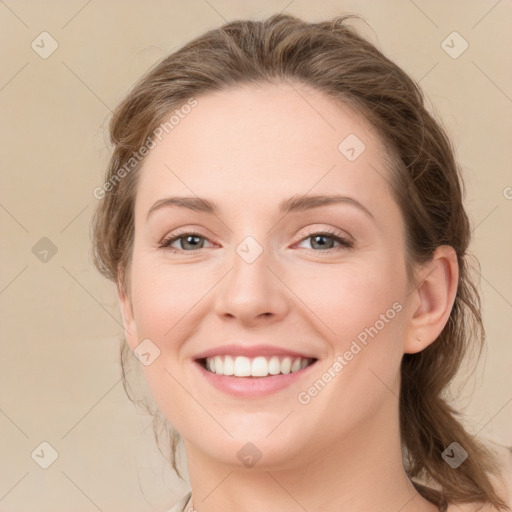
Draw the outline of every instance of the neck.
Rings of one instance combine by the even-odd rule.
[[[222,512],[229,510],[248,512],[263,508],[268,512],[295,512],[301,509],[310,511],[337,512],[344,510],[355,512],[437,512],[439,508],[423,498],[415,489],[404,470],[398,425],[398,411],[392,415],[387,407],[386,413],[370,424],[359,425],[350,432],[344,432],[337,441],[312,452],[304,451],[300,460],[290,460],[280,465],[264,466],[259,463],[250,468],[224,464],[208,456],[186,441],[185,445],[192,496],[193,509],[189,505],[185,510],[194,510],[198,512]]]

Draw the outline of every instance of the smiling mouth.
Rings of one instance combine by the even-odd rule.
[[[273,356],[271,357],[259,356],[252,358],[241,356],[235,356],[226,355],[197,359],[196,361],[206,370],[214,374],[237,377],[262,377],[284,375],[297,372],[315,363],[317,358],[293,357],[285,357]]]

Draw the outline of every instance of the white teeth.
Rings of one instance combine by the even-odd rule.
[[[252,360],[251,367],[251,375],[253,376],[264,377],[268,375],[268,363],[265,357],[257,357]]]
[[[281,369],[281,364],[279,358],[276,356],[272,356],[269,362],[268,367],[268,373],[272,375],[276,375],[280,373]]]
[[[232,357],[228,355],[224,357],[223,374],[226,375],[230,376],[234,374],[234,361]]]
[[[241,356],[236,357],[234,364],[234,375],[240,377],[245,377],[251,375],[251,362],[249,358]]]
[[[299,357],[297,358],[285,357],[281,359],[277,356],[273,356],[269,359],[263,356],[252,358],[241,356],[234,357],[227,355],[225,356],[217,356],[210,358],[206,358],[206,368],[211,372],[220,375],[226,375],[240,377],[265,377],[269,375],[287,374],[296,372],[306,367],[314,361],[312,359]]]
[[[290,373],[291,371],[292,362],[290,357],[286,357],[282,360],[281,365],[281,373],[286,374]]]
[[[216,356],[214,360],[214,364],[215,372],[220,375],[223,375],[223,361],[221,357],[220,356]]]
[[[298,358],[294,360],[291,366],[291,372],[295,372],[301,369],[301,360],[302,359]]]

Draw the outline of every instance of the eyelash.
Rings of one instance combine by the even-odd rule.
[[[302,238],[299,242],[306,240],[315,236],[323,236],[331,238],[340,244],[340,247],[324,250],[309,249],[315,252],[322,253],[331,253],[341,249],[352,249],[354,245],[352,241],[341,236],[336,232],[328,230],[326,230],[319,232],[315,232],[307,236]],[[177,240],[184,238],[187,236],[193,236],[208,240],[207,238],[197,231],[192,230],[184,232],[172,234],[166,238],[159,244],[159,248],[170,250],[172,253],[183,252],[198,252],[196,251],[185,251],[181,249],[171,248],[170,245]]]

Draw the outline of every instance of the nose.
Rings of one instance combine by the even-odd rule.
[[[270,251],[265,249],[255,258],[255,247],[250,245],[246,246],[240,244],[233,256],[231,269],[218,286],[214,308],[216,313],[225,319],[237,320],[247,326],[279,321],[286,315],[290,306],[290,293],[283,282],[283,278],[280,274],[279,266],[271,256]],[[244,253],[243,249],[249,247],[249,251]]]

